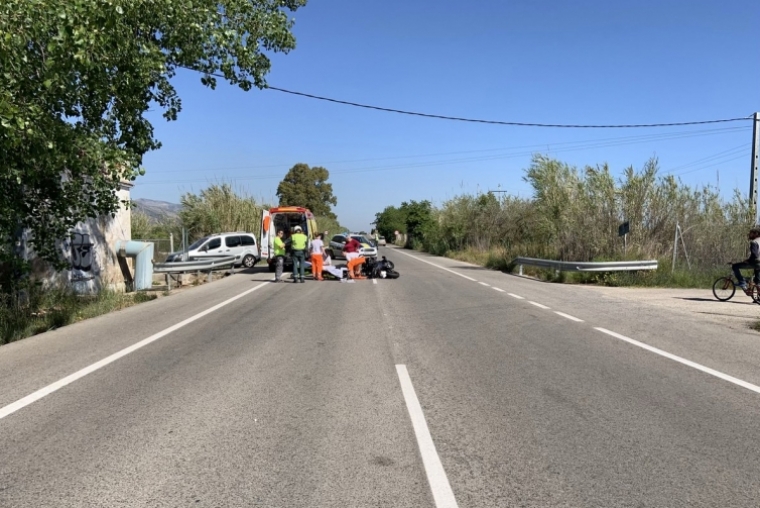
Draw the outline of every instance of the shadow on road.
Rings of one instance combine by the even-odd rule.
[[[744,301],[732,300],[721,302],[713,298],[686,297],[674,297],[672,298],[689,301],[706,302],[711,302],[715,303],[718,302],[727,304],[750,305],[757,305],[752,301]]]
[[[268,273],[269,271],[268,266],[264,265],[262,266],[257,266],[250,268],[245,269],[241,268],[235,268],[235,274],[241,274],[248,275],[262,273]]]

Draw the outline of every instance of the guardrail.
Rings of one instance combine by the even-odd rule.
[[[167,284],[168,290],[171,290],[171,274],[178,274],[194,272],[200,274],[200,272],[208,272],[208,282],[212,282],[212,272],[227,268],[231,268],[234,274],[234,264],[237,256],[225,256],[212,258],[197,259],[186,261],[176,262],[154,263],[153,268],[153,273],[163,273],[167,275]]]
[[[512,263],[519,265],[519,275],[523,275],[523,265],[554,269],[558,271],[585,272],[633,271],[644,270],[656,270],[658,267],[658,260],[632,261],[598,262],[573,262],[548,260],[522,257],[516,257]]]

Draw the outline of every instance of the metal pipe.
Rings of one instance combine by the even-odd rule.
[[[153,269],[153,265],[152,261],[154,248],[154,244],[150,242],[144,242],[119,240],[115,245],[115,249],[118,256],[134,258],[135,262],[134,275],[135,290],[145,290],[152,288]]]

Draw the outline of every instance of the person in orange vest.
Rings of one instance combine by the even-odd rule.
[[[314,279],[320,281],[324,280],[322,276],[323,266],[323,260],[325,253],[324,249],[323,236],[322,234],[317,234],[315,238],[312,240],[310,249],[311,253],[311,265],[312,275]]]

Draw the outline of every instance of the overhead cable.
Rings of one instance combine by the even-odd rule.
[[[340,104],[356,107],[400,114],[453,121],[523,127],[562,128],[609,129],[666,127],[711,124],[751,120],[752,116],[694,121],[638,124],[558,124],[477,119],[451,116],[410,111],[358,103],[274,87],[268,85],[264,88],[303,97]]]

